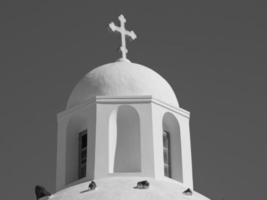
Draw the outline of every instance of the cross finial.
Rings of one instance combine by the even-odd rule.
[[[120,15],[118,18],[120,22],[120,27],[116,26],[112,21],[109,25],[109,26],[113,32],[119,32],[121,35],[121,45],[120,49],[122,53],[122,57],[121,60],[124,60],[129,61],[126,56],[128,51],[126,47],[126,36],[128,36],[133,40],[135,40],[137,37],[134,31],[127,31],[125,28],[126,19],[125,18],[123,15]]]

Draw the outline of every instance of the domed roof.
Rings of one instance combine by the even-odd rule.
[[[192,195],[185,194],[183,193],[187,188],[178,183],[163,181],[156,180],[151,178],[141,177],[110,177],[108,178],[94,180],[97,186],[95,190],[88,190],[89,182],[82,183],[62,190],[50,196],[49,200],[71,200],[75,199],[84,200],[175,200],[186,200],[190,199],[195,200],[207,200],[209,199],[200,194],[194,191],[193,190]],[[142,181],[146,179],[149,183],[149,187],[146,189],[136,189],[135,187],[139,181]]]
[[[150,95],[156,99],[164,102],[175,107],[179,107],[177,99],[173,90],[166,80],[154,71],[145,66],[130,62],[126,61],[117,61],[117,62],[106,64],[102,66],[96,68],[89,72],[85,76],[75,87],[72,92],[70,96],[67,104],[67,108],[71,108],[84,102],[92,97],[101,96],[127,96]]]

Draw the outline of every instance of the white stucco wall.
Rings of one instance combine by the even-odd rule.
[[[181,157],[182,163],[177,163],[176,167],[182,165],[182,179],[174,178],[178,181],[182,182],[189,187],[193,188],[190,140],[189,123],[189,113],[181,108],[173,107],[154,99],[150,96],[105,97],[93,98],[82,104],[62,112],[58,116],[58,148],[57,171],[57,189],[63,188],[70,184],[73,184],[94,178],[101,178],[109,176],[136,176],[151,177],[160,180],[172,180],[164,176],[162,130],[163,132],[163,117],[165,113],[169,113],[176,118],[180,128],[181,150],[181,155],[177,155],[177,158]],[[77,151],[77,143],[69,140],[77,140],[75,133],[87,128],[88,132],[87,176],[81,180],[77,180],[77,164],[75,158]],[[130,118],[125,115],[128,112],[123,112],[120,117],[123,125],[118,125],[118,111],[125,106],[134,110]],[[138,169],[138,162],[132,169],[132,164],[127,165],[127,163],[132,163],[140,158],[140,169]],[[128,133],[124,134],[127,129],[125,125],[129,123],[127,120],[133,120]],[[119,167],[116,168],[116,163],[126,163],[123,168]],[[140,157],[131,156],[132,151],[138,154],[140,153]],[[131,137],[134,135],[139,128],[139,137]],[[135,145],[129,144],[132,139]],[[116,137],[126,137],[121,140]],[[133,113],[136,112],[136,117]],[[137,117],[139,122],[137,124]],[[139,151],[135,149],[138,147]]]
[[[71,200],[75,199],[84,200],[140,200],[175,200],[173,199],[182,200],[210,200],[206,197],[193,190],[192,191],[192,195],[183,194],[187,187],[177,182],[168,182],[160,180],[156,180],[150,177],[142,177],[138,176],[134,177],[121,176],[119,177],[108,177],[101,179],[94,179],[98,187],[94,190],[90,191],[88,188],[89,182],[81,183],[63,190],[59,191],[48,198],[46,197],[40,200]],[[143,180],[147,180],[150,184],[149,189],[135,189],[137,182]]]
[[[57,172],[56,188],[59,189],[63,188],[67,185],[72,183],[78,180],[78,133],[86,129],[87,131],[88,137],[87,166],[87,178],[92,178],[94,175],[94,165],[93,165],[95,157],[95,128],[96,125],[95,120],[96,112],[96,108],[95,104],[88,104],[84,106],[74,110],[68,110],[58,115],[58,126],[57,149]]]
[[[182,183],[193,189],[192,165],[191,152],[190,133],[189,128],[189,123],[190,113],[180,108],[176,109],[165,104],[161,102],[156,102],[152,104],[153,120],[153,132],[155,136],[154,138],[155,142],[154,146],[155,164],[156,177],[160,179],[160,178],[164,177],[164,165],[163,156],[156,156],[162,154],[163,144],[162,131],[163,133],[163,119],[165,114],[168,113],[176,118],[179,125],[179,129],[178,133],[180,134],[180,141],[177,142],[181,145],[180,150],[178,149],[176,153],[172,153],[172,156],[177,156],[175,162],[179,162],[180,158],[182,160],[181,164],[176,163],[177,168],[171,170],[178,170],[176,174],[182,173],[182,179],[174,177],[177,181],[182,181]],[[179,172],[180,169],[180,165],[182,165],[182,172]],[[175,141],[170,141],[172,143]],[[178,154],[181,153],[181,155]]]
[[[153,166],[153,147],[152,135],[151,106],[149,103],[139,103],[140,99],[139,97],[131,98],[109,98],[111,99],[105,97],[97,103],[97,113],[96,156],[96,166],[101,166],[96,168],[95,177],[104,177],[112,173],[119,173],[121,174],[127,171],[133,174],[137,171],[136,174],[150,174],[151,177],[154,173]],[[120,107],[125,105],[130,106],[134,109],[139,119],[139,123],[138,127],[132,126],[127,134],[131,134],[131,129],[139,129],[140,141],[133,146],[133,144],[128,144],[129,141],[126,136],[125,138],[120,140],[120,142],[126,142],[120,146],[120,152],[116,152],[117,146],[117,138],[120,134],[120,130],[118,130],[117,123],[118,118],[117,113]],[[136,145],[140,147],[139,152],[135,150],[138,155],[140,150],[141,162],[141,168],[138,170],[132,170],[130,166],[129,170],[125,168],[121,171],[118,169],[114,171],[114,167],[116,163],[116,155],[119,155],[121,160],[118,162],[124,162],[126,168],[127,166],[126,162],[130,163],[139,160],[138,156],[134,158],[130,156],[129,150],[133,150],[136,149]],[[122,127],[129,122],[124,121],[124,125],[121,127],[123,132],[128,127]],[[139,134],[133,132],[132,134]],[[98,146],[99,143],[103,144]],[[144,100],[141,98],[142,102]]]
[[[126,172],[141,172],[141,148],[140,123],[140,119],[138,114],[136,110],[132,107],[128,105],[122,105],[117,109],[116,120],[116,124],[117,126],[115,130],[108,129],[110,131],[115,132],[114,136],[116,138],[114,146],[116,146],[115,152],[114,165],[114,171],[112,172],[117,172],[121,173]]]
[[[181,142],[181,137],[180,128],[178,120],[176,116],[169,112],[165,112],[163,116],[162,117],[162,134],[163,132],[163,131],[167,131],[169,133],[170,139],[170,157],[171,163],[170,161],[171,169],[171,177],[176,180],[180,182],[183,182],[183,174],[182,161]]]
[[[121,60],[116,62],[106,64],[98,67],[87,73],[77,84],[74,88],[69,97],[67,105],[68,109],[81,104],[94,97],[99,96],[113,97],[118,96],[132,96],[151,95],[155,98],[174,106],[179,107],[179,105],[175,94],[172,88],[168,82],[160,75],[152,69],[142,65],[135,63],[125,61]]]

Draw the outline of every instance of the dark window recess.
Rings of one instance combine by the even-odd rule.
[[[171,151],[170,146],[170,133],[166,131],[163,131],[163,150],[164,166],[164,175],[171,178],[171,164],[170,149]]]
[[[79,133],[79,169],[78,171],[79,179],[85,177],[86,175],[86,168],[87,152],[87,130],[85,130]]]

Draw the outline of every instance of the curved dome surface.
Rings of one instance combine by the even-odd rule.
[[[130,62],[124,61],[117,61],[119,62],[110,63],[96,68],[89,72],[85,76],[75,87],[72,92],[70,96],[67,104],[67,108],[71,108],[84,102],[92,97],[101,96],[131,96],[146,95],[150,95],[154,98],[176,107],[180,107],[179,106],[177,99],[173,90],[166,80],[157,73],[149,68],[142,65]]]
[[[97,186],[95,190],[90,191],[88,188],[89,182],[82,183],[62,190],[50,196],[49,200],[71,200],[75,199],[84,200],[175,200],[189,200],[187,199],[196,200],[207,200],[209,199],[193,190],[192,195],[187,195],[183,193],[187,188],[178,183],[166,182],[144,177],[110,177],[108,178],[94,180]],[[149,183],[149,188],[145,189],[136,189],[134,188],[137,184],[138,181],[142,181],[146,179]]]

